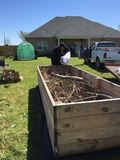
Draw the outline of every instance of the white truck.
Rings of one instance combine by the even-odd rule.
[[[85,63],[94,62],[95,62],[97,68],[99,68],[106,62],[116,61],[120,61],[120,49],[115,42],[109,41],[99,41],[101,42],[96,42],[91,45],[90,48],[86,49],[86,51],[84,51],[84,57],[83,55],[84,61]]]

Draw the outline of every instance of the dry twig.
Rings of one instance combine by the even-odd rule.
[[[56,74],[52,72],[51,74],[57,77],[66,79],[70,79],[79,80],[83,80],[83,78],[82,77],[72,76],[64,75]]]
[[[50,73],[44,71],[43,75],[45,79],[45,82],[47,79],[47,83],[49,81],[47,84],[50,91],[55,101],[60,102],[58,103],[79,102],[84,101],[95,100],[108,99],[113,98],[112,96],[101,93],[96,92],[95,90],[95,86],[92,86],[89,81],[88,81],[82,77],[72,76],[71,77],[69,73],[65,73],[68,75],[63,75],[52,72],[48,72]]]
[[[68,102],[68,101],[71,97],[73,93],[74,93],[76,88],[74,82],[73,85],[73,89],[69,96],[68,97],[64,102],[64,103]]]

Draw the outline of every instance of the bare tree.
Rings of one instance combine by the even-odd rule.
[[[10,45],[11,43],[11,42],[10,38],[5,36],[5,33],[4,35],[4,45]]]
[[[18,33],[19,37],[22,41],[26,41],[25,40],[26,35],[28,35],[28,32],[19,31]]]

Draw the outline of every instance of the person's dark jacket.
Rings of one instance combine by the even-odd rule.
[[[5,66],[5,60],[0,60],[0,66]]]
[[[61,51],[60,46],[58,47],[56,47],[53,51],[51,58],[51,61],[52,65],[61,65],[60,60],[61,56],[64,56],[69,50],[65,45],[64,47],[64,51]]]

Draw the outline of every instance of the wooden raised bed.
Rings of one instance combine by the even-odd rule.
[[[38,67],[38,79],[39,87],[42,99],[48,127],[51,142],[53,150],[55,156],[61,156],[79,153],[97,150],[115,147],[120,146],[120,86],[103,79],[77,68],[70,66],[46,66],[42,67]],[[91,86],[94,86],[95,90],[101,92],[103,94],[107,94],[113,98],[107,99],[84,101],[78,102],[62,103],[58,101],[55,101],[49,89],[49,75],[52,71],[57,74],[65,75],[66,72],[71,74],[71,76],[83,77],[84,81],[88,81]]]
[[[113,76],[115,76],[119,81],[120,79],[120,75],[117,74],[118,67],[119,69],[120,67],[120,61],[116,62],[112,62],[114,63],[110,62],[111,63],[105,63],[105,67],[110,71]]]

